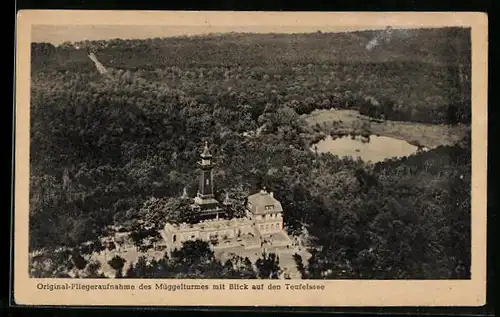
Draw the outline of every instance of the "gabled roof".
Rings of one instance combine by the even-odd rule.
[[[251,195],[247,198],[248,202],[248,206],[250,210],[253,214],[264,214],[269,213],[282,212],[283,210],[280,202],[274,198],[273,193],[270,193],[263,189],[255,194]],[[274,207],[270,210],[266,209],[266,206],[271,206]]]

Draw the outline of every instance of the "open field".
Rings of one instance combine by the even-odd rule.
[[[318,124],[322,129],[326,129],[325,133],[329,133],[334,129],[340,133],[348,133],[355,132],[365,124],[369,131],[373,134],[406,140],[411,143],[416,143],[429,148],[434,148],[443,145],[453,145],[460,141],[469,131],[470,127],[463,124],[459,124],[455,126],[432,124],[426,124],[414,122],[409,122],[385,120],[374,120],[366,116],[360,115],[356,110],[342,110],[332,109],[328,110],[317,110],[307,115],[302,116],[310,126]]]

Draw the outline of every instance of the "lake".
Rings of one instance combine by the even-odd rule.
[[[345,136],[334,139],[330,136],[328,136],[311,147],[319,153],[331,153],[340,157],[350,157],[354,159],[360,158],[366,162],[371,161],[373,164],[389,158],[401,157],[408,156],[417,152],[418,148],[415,146],[403,140],[382,136],[371,135],[369,138],[358,136],[354,138],[351,136]]]

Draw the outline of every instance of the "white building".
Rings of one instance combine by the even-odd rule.
[[[264,236],[283,231],[283,215],[282,217],[283,210],[280,202],[274,198],[273,192],[269,193],[263,188],[261,191],[255,194],[251,195],[247,198],[247,217],[252,221],[255,228],[260,235]]]

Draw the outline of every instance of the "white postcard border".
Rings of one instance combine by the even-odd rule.
[[[307,12],[230,12],[86,11],[46,11],[26,10],[18,13],[17,24],[15,135],[15,179],[14,274],[13,283],[15,303],[27,305],[67,305],[90,306],[100,305],[141,306],[450,306],[479,306],[485,304],[486,280],[486,206],[487,110],[487,16],[483,13],[461,12],[387,12],[383,13],[353,12],[317,13]],[[266,25],[270,26],[294,25],[322,26],[331,24],[347,26],[361,24],[375,27],[417,27],[468,26],[472,28],[472,95],[473,99],[472,132],[472,276],[471,280],[418,281],[414,280],[381,281],[357,280],[196,280],[97,279],[37,279],[29,277],[28,266],[29,145],[30,95],[30,41],[32,25],[204,25]],[[209,286],[222,283],[227,285],[231,283],[264,284],[266,288],[261,291],[207,290],[175,291],[155,290],[156,283],[179,284],[204,284]],[[135,285],[135,291],[120,290],[69,290],[49,291],[42,286],[54,283],[88,285],[107,283]],[[305,284],[324,285],[325,290],[286,290],[285,284]],[[152,284],[153,290],[140,289],[141,284]],[[282,290],[268,289],[269,285],[280,286]]]

